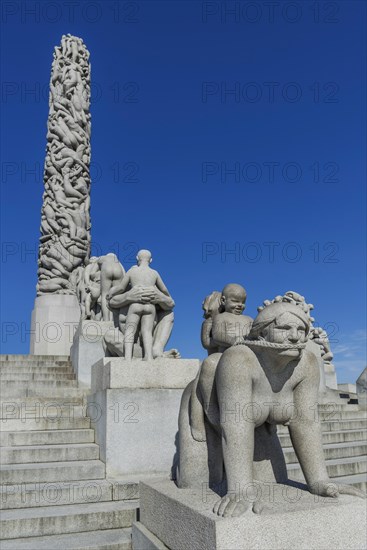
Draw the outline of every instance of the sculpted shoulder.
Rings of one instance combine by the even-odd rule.
[[[236,345],[232,346],[225,351],[222,355],[223,359],[235,360],[250,361],[254,361],[258,362],[255,354],[245,343],[240,345]]]

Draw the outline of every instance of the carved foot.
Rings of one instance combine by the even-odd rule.
[[[182,357],[177,349],[171,349],[169,350],[168,350],[163,353],[163,357],[170,358],[180,359]]]
[[[241,498],[237,495],[232,495],[230,496],[226,495],[221,499],[214,504],[213,512],[222,517],[238,517],[242,515],[252,508],[252,503]]]

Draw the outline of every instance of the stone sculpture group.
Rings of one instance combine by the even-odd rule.
[[[255,480],[287,483],[286,465],[276,431],[276,424],[287,425],[295,451],[301,466],[310,492],[325,497],[334,497],[343,493],[358,496],[365,495],[355,487],[337,483],[329,479],[324,461],[320,423],[315,419],[315,408],[318,402],[320,375],[319,357],[326,354],[327,343],[321,342],[321,348],[308,347],[312,320],[309,313],[312,308],[300,294],[291,291],[263,303],[255,320],[242,314],[246,298],[246,290],[238,284],[229,284],[220,294],[216,292],[207,297],[203,304],[205,320],[202,327],[202,342],[209,355],[203,362],[196,378],[184,390],[179,417],[179,458],[178,487],[193,488],[207,485],[223,495],[216,503],[213,511],[220,516],[227,517],[241,516],[252,504],[254,512],[261,512],[262,500],[251,503],[244,496]]]
[[[206,484],[217,492],[220,497],[212,510],[221,517],[241,516],[250,506],[256,513],[262,510],[261,500],[243,498],[244,491],[256,480],[283,483],[288,481],[284,457],[277,435],[276,424],[286,424],[310,493],[332,498],[342,493],[363,497],[363,493],[354,487],[333,482],[328,477],[323,453],[320,423],[314,420],[319,393],[326,386],[323,380],[325,365],[332,372],[330,344],[325,330],[315,326],[311,312],[313,308],[300,293],[292,291],[263,302],[255,319],[243,314],[247,295],[243,285],[231,283],[207,296],[203,302],[204,318],[201,329],[201,342],[208,355],[202,363],[196,378],[189,383],[183,393],[179,415],[177,484],[179,488],[194,488]],[[49,112],[38,267],[37,295],[34,319],[46,325],[52,315],[57,319],[62,307],[65,318],[80,307],[80,319],[106,323],[101,350],[108,357],[115,356],[124,358],[123,366],[130,368],[135,358],[150,362],[162,357],[181,358],[177,349],[165,350],[173,328],[175,303],[158,272],[151,268],[152,256],[150,250],[140,250],[137,255],[137,265],[126,271],[115,254],[109,253],[99,257],[90,257],[90,112],[90,75],[89,54],[81,39],[66,34],[55,51],[50,86]],[[366,394],[364,377],[360,384]]]
[[[111,322],[112,326],[108,329],[104,336],[103,343],[107,356],[119,356],[130,360],[134,357],[140,357],[147,361],[163,356],[175,358],[179,358],[179,353],[176,349],[165,351],[165,347],[172,332],[174,318],[173,309],[175,304],[160,276],[155,270],[151,269],[152,255],[149,250],[140,250],[137,255],[137,266],[133,266],[127,273],[115,254],[111,253],[101,257],[91,257],[86,266],[77,270],[76,290],[80,306],[82,320],[89,320]]]
[[[44,172],[44,191],[41,218],[41,233],[39,250],[37,296],[52,293],[61,294],[75,294],[75,286],[70,278],[77,268],[84,265],[90,251],[90,177],[89,173],[90,155],[90,75],[89,54],[81,39],[68,35],[62,37],[61,46],[55,48],[50,85],[49,112],[47,138],[47,148]]]

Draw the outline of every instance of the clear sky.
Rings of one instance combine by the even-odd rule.
[[[116,252],[126,269],[132,265],[137,248],[151,248],[155,267],[161,274],[176,303],[176,319],[170,345],[179,348],[183,357],[204,357],[200,343],[201,305],[204,296],[232,281],[245,285],[248,293],[246,313],[253,316],[263,300],[293,289],[315,305],[314,315],[318,323],[330,332],[339,382],[354,381],[365,366],[365,102],[365,64],[366,4],[361,1],[312,2],[128,1],[46,1],[3,1],[2,6],[2,263],[2,353],[28,353],[30,318],[35,296],[36,270],[48,106],[48,84],[54,46],[59,44],[62,34],[71,33],[84,39],[92,58],[92,237],[94,254]]]

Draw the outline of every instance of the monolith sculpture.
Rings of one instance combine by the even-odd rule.
[[[90,253],[90,141],[91,125],[89,108],[90,102],[90,74],[89,53],[81,39],[70,35],[63,35],[60,46],[55,48],[50,82],[49,113],[47,128],[47,145],[44,172],[44,189],[41,219],[38,267],[37,297],[32,315],[31,334],[31,354],[44,355],[69,355],[74,329],[80,319],[80,309],[77,297],[77,289],[80,272],[88,261]]]

